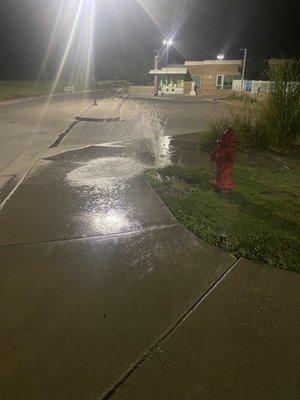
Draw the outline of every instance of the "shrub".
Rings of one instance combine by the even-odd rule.
[[[300,89],[299,62],[289,60],[280,62],[271,66],[269,73],[271,82],[270,93],[266,101],[253,107],[246,103],[244,105],[239,112],[232,112],[231,115],[216,122],[212,120],[209,126],[208,134],[203,136],[200,143],[201,148],[205,150],[210,150],[215,146],[216,140],[224,130],[230,126],[237,132],[240,147],[262,150],[281,151],[287,151],[292,149],[296,143],[299,136],[300,126],[300,111],[299,107],[300,99]]]
[[[269,71],[269,76],[271,83],[270,93],[267,101],[261,111],[261,120],[264,122],[265,134],[268,138],[272,138],[271,146],[277,149],[290,149],[296,141],[300,128],[300,111],[299,107],[300,95],[300,86],[299,61],[288,60],[273,64]]]
[[[259,131],[260,127],[259,121],[257,119],[257,111],[245,106],[239,113],[232,112],[229,116],[216,121],[210,121],[209,125],[209,129],[207,133],[202,135],[200,141],[200,147],[202,150],[211,152],[216,146],[217,139],[219,139],[222,132],[231,127],[234,129],[238,137],[239,148],[254,148],[263,147],[259,141],[261,140]]]

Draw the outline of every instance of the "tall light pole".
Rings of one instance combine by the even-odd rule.
[[[241,91],[243,91],[244,85],[245,76],[245,72],[247,57],[247,48],[241,48],[240,50],[244,52],[243,67],[242,74]]]
[[[157,70],[159,69],[160,56],[160,52],[157,50],[155,50],[154,53],[155,54],[154,61],[154,69]],[[157,96],[158,94],[158,76],[156,73],[154,76],[154,95]]]

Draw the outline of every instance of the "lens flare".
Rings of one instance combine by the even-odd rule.
[[[93,29],[95,12],[94,5],[94,0],[79,0],[75,2],[72,0],[63,0],[58,10],[57,17],[39,76],[40,77],[46,65],[49,58],[55,42],[59,41],[59,37],[66,37],[66,42],[58,68],[51,89],[50,94],[44,106],[37,124],[37,130],[41,127],[45,115],[64,72],[68,75],[68,81],[77,87],[80,86],[83,90],[88,88],[92,65],[93,51]]]

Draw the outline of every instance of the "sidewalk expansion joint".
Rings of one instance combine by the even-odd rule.
[[[155,344],[151,346],[147,352],[132,366],[102,398],[101,400],[108,400],[112,398],[115,393],[138,369],[138,368],[142,366],[154,352],[154,351],[158,349],[160,345],[174,333],[185,321],[202,302],[220,285],[235,267],[239,263],[240,259],[237,259],[227,270],[197,301],[181,316],[179,320],[166,331],[158,340]]]
[[[166,229],[173,228],[180,224],[176,223],[174,224],[165,225],[157,226],[152,226],[147,228],[128,231],[116,233],[106,234],[102,234],[87,236],[82,236],[67,238],[49,240],[34,242],[10,243],[6,244],[4,243],[0,244],[0,249],[3,248],[13,247],[26,246],[35,245],[52,244],[68,242],[77,241],[96,239],[103,238],[103,239],[112,237],[117,237],[148,232],[152,232],[156,230],[162,230]]]

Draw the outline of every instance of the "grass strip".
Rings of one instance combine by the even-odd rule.
[[[172,166],[157,170],[147,171],[147,180],[154,188],[179,221],[189,229],[209,243],[227,251],[237,257],[242,257],[256,262],[291,271],[300,271],[299,215],[300,207],[300,199],[299,172],[284,170],[280,171],[267,167],[261,166],[247,167],[239,165],[236,171],[237,189],[231,193],[225,195],[214,190],[211,185],[214,175],[212,170],[208,168],[198,167]]]

